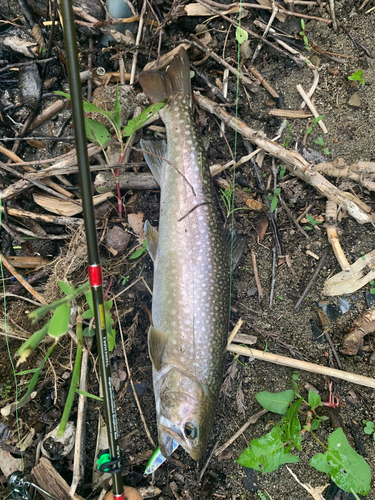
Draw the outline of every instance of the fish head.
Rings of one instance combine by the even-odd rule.
[[[176,368],[172,368],[163,378],[161,385],[160,398],[160,404],[158,409],[158,422],[159,444],[161,451],[165,457],[169,457],[173,451],[173,441],[176,441],[195,460],[199,460],[204,452],[206,448],[212,424],[212,411],[206,411],[206,399],[201,383],[193,377]]]

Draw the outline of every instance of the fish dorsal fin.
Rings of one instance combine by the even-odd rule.
[[[225,248],[226,246],[227,253],[229,257],[232,255],[231,260],[232,267],[232,271],[235,269],[244,251],[246,244],[247,239],[245,235],[240,235],[236,234],[235,229],[231,230],[228,226],[224,226],[223,233],[223,237]]]
[[[140,143],[141,147],[144,152],[144,156],[148,166],[149,167],[157,182],[160,187],[161,183],[162,172],[165,165],[165,161],[164,160],[167,156],[167,146],[166,142],[161,140],[157,141],[153,141],[145,140],[141,139]],[[147,152],[152,153],[154,154],[147,154]]]
[[[156,329],[151,325],[148,334],[148,339],[149,355],[152,363],[156,371],[160,371],[162,363],[162,356],[168,339],[168,335],[164,332],[160,331]]]
[[[173,94],[184,92],[189,98],[191,93],[190,80],[190,68],[188,56],[184,48],[180,48],[180,49],[172,61],[167,71],[167,72],[162,73],[158,71],[150,71],[142,72],[139,76],[139,82],[144,92],[153,103],[157,103],[165,99],[169,99]]]
[[[144,226],[144,231],[146,235],[148,248],[148,251],[153,261],[155,261],[157,252],[158,242],[159,235],[158,230],[151,225],[148,220],[146,220]]]

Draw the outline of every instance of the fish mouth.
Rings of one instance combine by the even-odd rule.
[[[194,460],[199,460],[202,456],[203,452],[200,448],[192,446],[192,443],[185,438],[182,434],[179,428],[171,424],[171,428],[161,424],[160,427],[160,431],[161,437],[159,445],[161,449],[163,455],[167,458],[169,458],[173,452],[175,448],[173,442],[177,442],[191,457]]]

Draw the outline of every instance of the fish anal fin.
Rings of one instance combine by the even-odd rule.
[[[145,231],[148,247],[148,251],[153,261],[155,261],[157,252],[159,234],[157,229],[150,224],[148,220],[146,220],[144,226],[144,233]]]
[[[149,355],[152,363],[156,371],[160,371],[162,363],[162,355],[168,340],[168,335],[164,332],[158,330],[152,326],[150,326],[148,337]]]
[[[238,235],[235,231],[230,229],[229,227],[225,226],[223,232],[223,236],[224,244],[226,248],[228,256],[231,260],[232,272],[236,268],[239,261],[244,251],[246,244],[247,239],[245,235]]]
[[[159,186],[161,186],[162,171],[163,171],[165,164],[164,158],[166,158],[167,154],[167,146],[166,142],[161,140],[157,141],[152,141],[141,139],[140,143],[143,151],[146,162]]]

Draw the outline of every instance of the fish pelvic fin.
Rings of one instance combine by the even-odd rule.
[[[156,258],[158,243],[159,234],[157,229],[150,224],[148,220],[146,220],[144,226],[144,233],[145,231],[148,247],[148,251],[153,261],[154,262]]]
[[[157,103],[173,96],[174,94],[184,92],[189,98],[191,97],[190,74],[190,68],[189,59],[185,49],[181,47],[172,61],[167,71],[162,73],[158,71],[150,71],[142,72],[139,76],[139,82],[144,92],[153,103]]]
[[[148,337],[149,355],[152,363],[156,371],[160,371],[162,364],[162,355],[168,340],[168,334],[164,332],[158,330],[152,326],[150,326]]]
[[[241,257],[245,249],[246,244],[247,240],[246,236],[237,234],[235,231],[230,229],[229,227],[225,226],[223,232],[223,238],[225,247],[228,255],[231,259],[232,271],[236,268]]]
[[[153,141],[145,140],[141,139],[140,143],[143,151],[146,162],[159,186],[161,186],[162,171],[163,171],[165,164],[164,160],[167,156],[167,146],[166,142],[161,140],[157,141]]]

